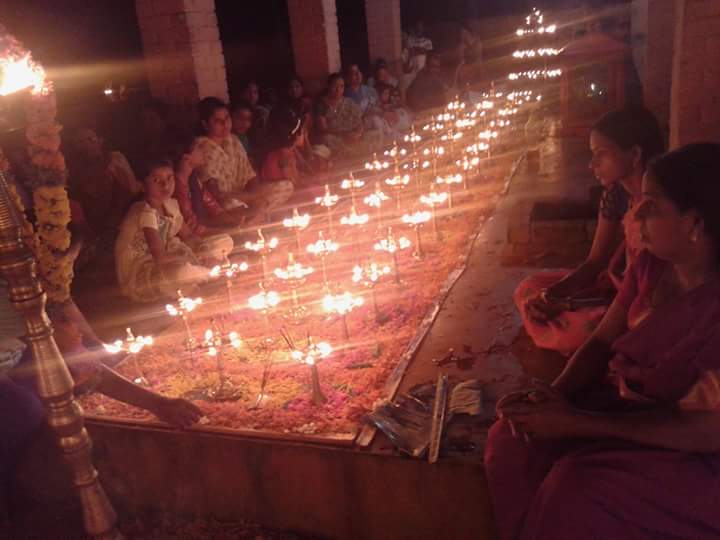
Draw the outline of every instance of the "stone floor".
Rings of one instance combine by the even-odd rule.
[[[538,146],[541,156],[539,172],[530,172],[524,162],[510,181],[507,194],[500,202],[494,215],[485,225],[474,246],[465,272],[453,288],[417,355],[407,370],[399,391],[404,393],[415,385],[436,381],[439,373],[447,374],[453,380],[476,378],[483,382],[485,411],[479,423],[476,419],[461,420],[449,429],[448,436],[456,441],[471,440],[475,449],[449,457],[463,462],[481,464],[486,431],[494,416],[494,403],[498,396],[527,383],[529,377],[550,378],[563,366],[563,359],[551,353],[535,349],[521,330],[520,320],[512,300],[513,289],[526,276],[543,268],[543,260],[534,260],[523,266],[508,267],[504,265],[502,255],[507,245],[507,233],[513,214],[512,210],[519,202],[560,198],[566,200],[582,201],[588,198],[590,187],[596,184],[586,165],[590,157],[585,140],[548,137]],[[440,367],[433,362],[446,356],[450,347],[463,356],[474,356],[474,362],[468,370],[453,364]],[[372,448],[379,452],[391,451],[390,442],[380,435]],[[568,267],[578,261],[551,257],[555,267]]]

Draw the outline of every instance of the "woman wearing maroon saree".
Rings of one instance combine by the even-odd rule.
[[[540,273],[529,276],[517,287],[514,298],[527,332],[537,347],[558,351],[568,357],[587,340],[599,323],[611,302],[625,270],[639,250],[640,242],[632,220],[633,206],[640,198],[642,178],[648,161],[665,150],[662,136],[657,120],[651,112],[642,108],[630,107],[607,113],[595,123],[590,133],[589,144],[593,156],[588,166],[603,187],[596,229],[591,249],[585,261],[575,269]]]
[[[720,184],[716,173],[720,144],[695,144],[667,154],[651,163],[643,181],[642,198],[636,214],[646,248],[628,270],[620,291],[593,336],[573,355],[563,373],[548,387],[508,395],[498,402],[499,420],[491,430],[485,457],[486,471],[500,539],[580,539],[617,540],[691,538],[695,540],[720,538],[720,325]]]

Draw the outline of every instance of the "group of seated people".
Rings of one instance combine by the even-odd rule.
[[[230,105],[215,97],[201,99],[197,111],[198,123],[196,133],[172,133],[164,128],[159,106],[148,111],[149,123],[156,142],[140,136],[150,151],[134,150],[129,160],[121,152],[108,150],[100,136],[90,128],[77,129],[72,135],[68,152],[70,195],[73,202],[73,231],[87,241],[77,266],[97,257],[113,258],[121,294],[134,301],[147,303],[172,294],[179,286],[195,285],[207,277],[206,267],[231,255],[234,235],[256,227],[289,201],[298,191],[315,186],[334,161],[355,155],[359,157],[393,142],[411,128],[412,114],[400,104],[403,98],[399,84],[384,61],[378,61],[369,85],[357,64],[348,65],[344,75],[330,74],[326,90],[315,100],[306,95],[302,79],[294,75],[289,81],[285,100],[271,107],[260,105],[258,85],[252,81],[245,85],[241,100]],[[439,76],[424,75],[438,69],[437,59],[431,58],[415,80],[423,99],[407,96],[421,108],[438,106],[446,102],[446,90]],[[437,82],[435,90],[427,89],[433,79]]]
[[[575,270],[533,275],[520,284],[514,296],[526,330],[538,347],[554,350],[568,358],[563,371],[552,381],[537,382],[534,387],[502,397],[497,404],[498,422],[491,428],[485,455],[486,475],[500,539],[654,538],[719,538],[720,519],[714,497],[720,493],[720,212],[720,186],[714,169],[720,144],[692,144],[667,153],[656,118],[644,108],[628,108],[607,114],[596,122],[590,134],[591,169],[603,187],[594,241],[588,258]],[[309,99],[298,76],[289,81],[286,101],[269,109],[259,104],[257,83],[247,84],[243,101],[230,105],[216,98],[204,98],[198,105],[200,133],[168,140],[171,154],[149,155],[134,165],[121,153],[106,150],[102,140],[92,129],[78,129],[72,139],[70,170],[74,233],[91,238],[99,251],[112,247],[120,292],[135,302],[152,302],[173,296],[179,285],[199,283],[207,279],[209,266],[231,254],[238,231],[259,225],[332,160],[396,136],[411,125],[412,117],[401,100],[418,109],[444,104],[446,90],[436,58],[429,54],[406,93],[382,62],[367,85],[357,64],[329,77],[326,92],[316,100]],[[182,427],[194,423],[202,412],[187,401],[163,398],[123,380],[104,365],[96,388],[143,407]],[[53,323],[73,320],[80,329],[77,343],[60,346],[63,352],[92,350],[100,342],[72,302]],[[28,398],[26,385],[4,377],[0,379],[5,410]],[[33,422],[21,415],[1,450],[6,464]],[[40,413],[28,405],[26,414],[36,420]]]
[[[538,347],[557,351],[568,359],[555,379],[535,382],[533,387],[504,396],[496,403],[498,420],[490,430],[485,453],[485,470],[499,538],[503,540],[650,539],[710,539],[720,537],[720,515],[717,511],[717,498],[720,493],[720,212],[720,185],[715,168],[720,144],[694,143],[664,154],[663,138],[653,115],[644,109],[627,109],[608,114],[595,123],[590,135],[591,169],[604,188],[594,241],[588,259],[575,270],[532,275],[521,283],[514,296],[526,330]]]

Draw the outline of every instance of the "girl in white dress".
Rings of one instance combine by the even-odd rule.
[[[143,177],[145,198],[132,205],[121,226],[115,249],[117,278],[123,295],[136,302],[148,302],[175,296],[178,288],[187,288],[208,280],[211,265],[228,257],[233,247],[233,240],[228,234],[220,234],[203,238],[196,237],[184,222],[177,201],[172,197],[175,186],[173,166],[169,160],[157,159],[147,163]]]

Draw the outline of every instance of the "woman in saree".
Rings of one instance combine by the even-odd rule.
[[[328,78],[326,93],[315,103],[313,131],[312,135],[313,143],[327,146],[335,157],[339,156],[344,157],[357,151],[363,140],[364,132],[362,113],[359,107],[350,99],[345,96],[345,83],[343,77],[338,73],[333,73]]]
[[[589,141],[592,157],[589,167],[603,187],[596,230],[589,255],[581,265],[571,271],[563,270],[532,275],[520,284],[514,294],[514,300],[520,312],[526,331],[538,347],[557,351],[566,356],[571,355],[590,335],[601,319],[616,292],[626,267],[640,250],[640,241],[635,220],[631,216],[633,203],[639,200],[643,174],[649,160],[663,151],[663,140],[658,123],[652,113],[644,109],[632,107],[612,112],[599,119],[592,128]]]
[[[627,272],[618,295],[592,336],[573,356],[553,385],[507,395],[498,402],[499,421],[491,428],[485,455],[486,472],[500,539],[703,539],[720,538],[720,514],[717,501],[720,494],[720,212],[720,186],[716,171],[720,145],[706,143],[686,146],[652,161],[642,183],[642,197],[636,212],[645,249],[640,253]]]

